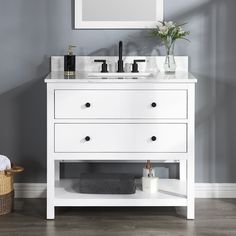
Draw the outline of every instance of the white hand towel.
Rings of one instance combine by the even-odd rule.
[[[7,169],[11,169],[11,162],[10,161],[6,156],[0,155],[0,171],[3,171]]]

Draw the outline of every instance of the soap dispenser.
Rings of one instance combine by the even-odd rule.
[[[69,45],[67,55],[64,56],[64,70],[65,76],[75,76],[76,68],[76,57],[73,53],[73,48],[74,48],[77,46]]]

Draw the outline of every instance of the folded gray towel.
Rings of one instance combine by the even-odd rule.
[[[94,173],[92,174],[88,173],[84,173],[80,175],[79,188],[80,193],[95,194],[134,194],[136,190],[135,180],[134,176],[133,176],[129,174],[116,174]]]

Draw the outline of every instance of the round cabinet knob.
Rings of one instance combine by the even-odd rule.
[[[157,140],[156,136],[152,136],[151,139],[152,141],[156,141]]]
[[[151,105],[153,108],[157,106],[157,105],[154,101]]]
[[[91,105],[90,103],[86,103],[85,105],[88,109]]]
[[[88,136],[86,136],[85,139],[86,141],[90,141],[91,138]]]

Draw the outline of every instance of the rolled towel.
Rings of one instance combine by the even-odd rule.
[[[10,161],[6,156],[0,155],[0,171],[5,171],[3,170],[11,169],[11,162]]]

